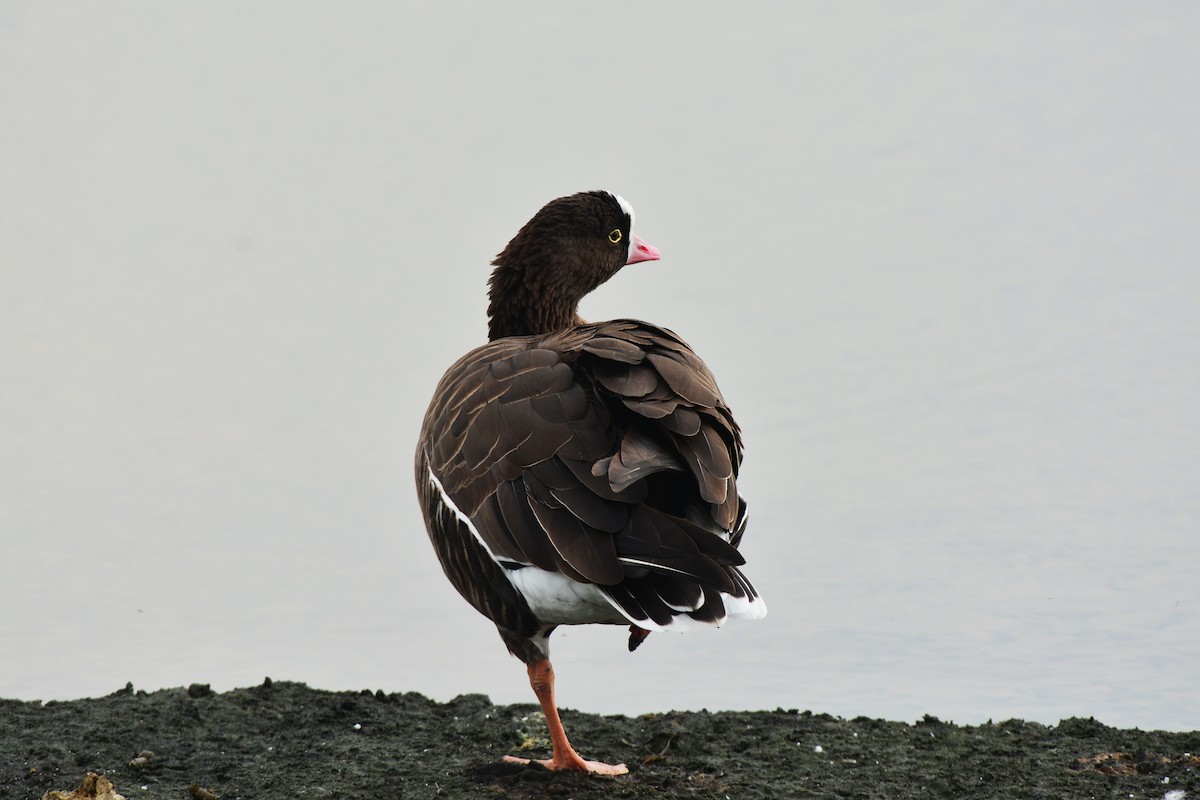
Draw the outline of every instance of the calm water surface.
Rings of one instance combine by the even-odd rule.
[[[631,268],[584,302],[585,317],[641,316],[676,329],[709,361],[746,432],[744,488],[753,509],[746,568],[772,609],[766,621],[704,633],[654,636],[632,656],[620,628],[559,630],[553,643],[563,705],[626,714],[673,708],[793,708],[910,720],[928,712],[957,722],[1092,715],[1111,725],[1200,728],[1200,265],[1200,105],[1200,12],[1190,5],[959,6],[737,9],[721,4],[610,4],[590,10],[480,5],[468,11],[294,4],[285,15],[258,8],[137,4],[125,13],[14,2],[0,11],[0,147],[11,156],[0,165],[0,696],[52,699],[208,681],[221,690],[274,677],[331,689],[417,690],[441,699],[476,690],[502,702],[532,701],[521,667],[442,576],[420,526],[410,461],[423,408],[444,367],[483,339],[487,261],[546,199],[595,186],[619,191],[638,208],[638,233],[664,251],[661,264]]]

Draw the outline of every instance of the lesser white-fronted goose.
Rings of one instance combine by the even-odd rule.
[[[608,774],[625,773],[626,766],[584,761],[569,744],[556,709],[548,638],[557,625],[591,623],[630,624],[629,650],[634,650],[651,631],[721,624],[730,616],[762,617],[766,607],[739,568],[745,561],[737,549],[746,526],[746,503],[737,493],[736,480],[743,449],[739,430],[708,368],[683,340],[665,328],[629,319],[587,324],[577,314],[578,301],[626,265],[659,259],[659,251],[633,234],[634,210],[618,195],[596,190],[557,199],[544,206],[496,257],[490,281],[489,343],[464,355],[443,375],[425,417],[416,456],[416,485],[428,532],[444,571],[459,593],[494,623],[511,653],[523,661],[550,728],[553,752],[545,767]]]

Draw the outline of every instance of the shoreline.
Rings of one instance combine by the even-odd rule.
[[[215,693],[202,684],[147,693],[131,686],[100,698],[48,702],[0,700],[0,799],[41,798],[49,791],[71,792],[90,771],[106,777],[127,800],[167,798],[372,798],[376,797],[775,798],[803,797],[924,798],[1200,798],[1200,731],[1174,732],[1111,728],[1093,719],[1070,718],[1052,726],[1015,720],[963,727],[928,716],[913,724],[860,717],[847,719],[802,710],[667,712],[630,717],[561,710],[571,740],[585,757],[629,764],[630,776],[594,778],[499,762],[505,754],[547,758],[546,724],[534,704],[495,705],[483,695],[467,694],[442,704],[415,693],[330,692],[268,679],[258,686]]]

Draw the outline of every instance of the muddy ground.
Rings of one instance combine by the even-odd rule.
[[[1053,727],[1015,720],[962,728],[930,717],[913,724],[864,718],[845,719],[794,710],[750,712],[672,712],[631,718],[563,712],[568,732],[585,757],[627,762],[632,774],[619,778],[589,778],[497,763],[505,753],[547,756],[546,724],[534,705],[495,706],[482,695],[465,695],[443,705],[415,693],[327,692],[267,679],[261,686],[216,694],[203,685],[147,693],[128,687],[104,698],[48,703],[0,700],[0,799],[42,798],[48,790],[72,790],[89,771],[105,775],[128,800],[320,798],[892,798],[1158,798],[1200,800],[1200,732],[1174,733],[1113,729],[1091,719],[1068,719]]]

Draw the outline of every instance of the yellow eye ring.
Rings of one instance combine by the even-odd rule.
[[[618,229],[614,229],[608,236],[609,241],[615,244],[619,243],[622,238],[622,232]]]

